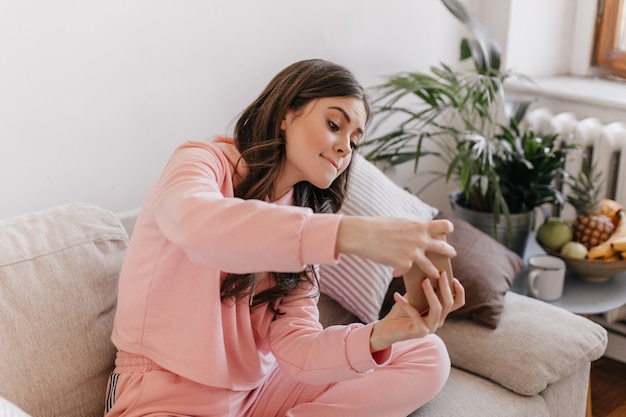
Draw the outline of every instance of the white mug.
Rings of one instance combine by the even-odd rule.
[[[562,259],[551,255],[537,255],[530,258],[528,262],[530,268],[528,278],[529,291],[533,297],[546,301],[552,301],[557,300],[562,297],[564,284],[566,265]]]

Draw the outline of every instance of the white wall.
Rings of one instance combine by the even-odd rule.
[[[548,2],[544,0],[513,0],[511,4],[510,15],[516,17],[509,20],[508,40],[506,45],[507,55],[507,67],[533,76],[538,76],[554,74],[564,74],[568,72],[572,49],[571,38],[575,13],[572,0],[552,0]],[[554,22],[561,22],[560,26]]]
[[[440,61],[455,61],[461,27],[438,0],[322,0],[312,1],[270,0],[99,0],[7,0],[0,2],[0,218],[73,201],[87,201],[118,211],[139,205],[174,147],[185,140],[202,139],[229,131],[238,113],[250,102],[276,72],[296,60],[313,57],[327,58],[349,66],[366,87],[381,82],[384,75],[402,70],[423,69]]]
[[[293,61],[313,57],[330,59],[349,66],[366,87],[380,83],[385,75],[404,70],[423,70],[440,62],[456,64],[460,36],[467,33],[438,0],[326,0],[308,1],[270,0],[2,0],[0,10],[0,218],[72,201],[88,201],[116,211],[138,206],[175,146],[186,140],[207,138],[217,134],[228,133],[239,112],[253,99],[275,73]],[[596,0],[463,0],[481,18],[503,47],[504,66],[534,77],[553,74],[586,73]],[[420,196],[445,212],[449,209],[446,192],[455,186],[431,187]],[[411,168],[405,165],[395,178],[417,190],[423,177],[407,181]]]
[[[478,0],[477,13],[503,48],[503,67],[535,78],[554,75],[589,75],[595,17],[597,6],[597,0]]]

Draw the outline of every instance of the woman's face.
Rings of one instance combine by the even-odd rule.
[[[331,184],[348,166],[351,160],[352,152],[362,137],[366,120],[366,111],[363,101],[355,97],[329,97],[312,100],[303,108],[297,111],[288,111],[281,123],[281,129],[284,133],[286,142],[286,158],[277,185],[277,197],[281,196],[297,183],[301,181],[307,181],[319,188],[323,189],[328,188]]]

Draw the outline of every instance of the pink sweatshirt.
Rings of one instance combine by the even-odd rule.
[[[314,214],[310,209],[291,206],[291,192],[274,203],[234,198],[232,179],[239,154],[232,139],[217,138],[211,142],[188,142],[175,151],[141,210],[129,246],[120,277],[118,303],[112,338],[118,349],[147,357],[166,369],[202,384],[236,390],[248,390],[259,386],[276,365],[297,379],[312,383],[328,383],[366,375],[390,357],[391,349],[371,355],[369,345],[371,325],[354,324],[323,329],[318,320],[316,289],[303,290],[281,300],[279,310],[285,314],[275,317],[265,305],[251,309],[248,300],[238,303],[220,301],[220,282],[227,272],[244,273],[263,271],[301,272],[307,264],[332,263],[337,262],[334,250],[340,214]]]

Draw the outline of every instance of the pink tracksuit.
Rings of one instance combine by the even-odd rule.
[[[266,306],[251,308],[248,302],[220,302],[220,281],[227,272],[242,273],[261,271],[301,271],[306,265],[337,262],[334,250],[340,214],[314,214],[310,209],[291,206],[291,192],[272,203],[233,198],[233,175],[245,175],[244,166],[235,167],[239,155],[231,138],[217,138],[210,142],[188,142],[175,151],[158,181],[149,194],[138,218],[120,276],[118,304],[112,338],[119,351],[115,371],[110,380],[107,401],[108,416],[405,416],[429,400],[441,389],[449,373],[449,360],[443,343],[435,335],[396,344],[385,351],[370,353],[369,341],[372,325],[355,324],[322,329],[318,319],[316,288],[303,288],[280,301],[279,309],[283,314],[274,316]],[[272,285],[266,274],[256,292]]]

